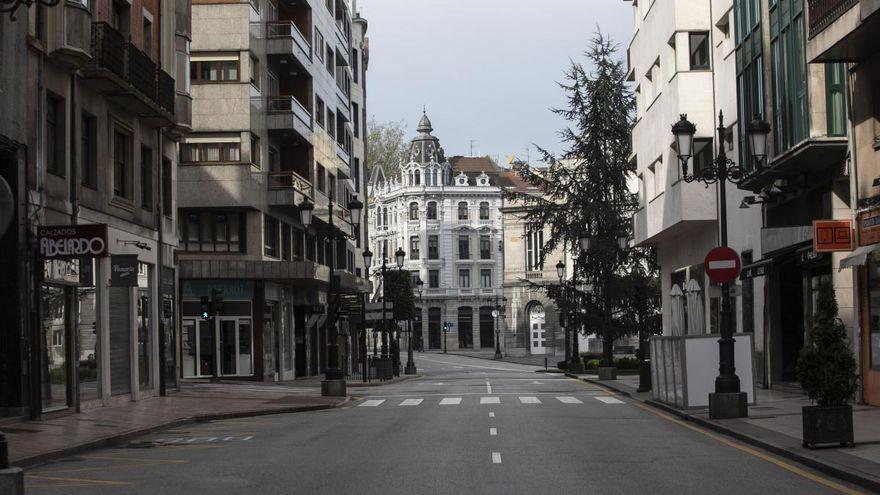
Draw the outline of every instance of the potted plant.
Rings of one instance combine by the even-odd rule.
[[[813,448],[820,444],[833,444],[843,446],[854,445],[852,408],[849,402],[857,389],[857,365],[850,348],[845,326],[838,317],[838,307],[832,285],[828,280],[819,283],[815,313],[807,341],[801,351],[797,365],[797,376],[804,391],[815,405],[802,407],[803,437],[803,446]]]

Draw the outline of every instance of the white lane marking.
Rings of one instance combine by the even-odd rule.
[[[542,384],[542,382],[540,381],[535,380],[537,381],[532,381],[533,384]]]
[[[486,381],[487,394],[492,394],[492,388],[489,380],[487,378]]]
[[[534,373],[534,368],[530,369],[520,369],[506,368],[487,366],[482,366],[462,364],[459,366],[455,366],[456,368],[465,367],[476,368],[481,369],[496,370],[513,372],[522,373]],[[434,360],[423,357],[419,358],[423,361],[448,365],[448,362]]]
[[[495,413],[494,412],[490,412],[488,413],[489,417],[489,418],[493,418],[495,417]]]
[[[580,400],[574,397],[568,396],[562,396],[560,397],[556,397],[556,399],[565,404],[581,404],[584,403]]]
[[[537,397],[531,396],[528,396],[524,397],[519,397],[520,402],[523,404],[541,404],[541,402]]]
[[[368,400],[358,406],[359,407],[376,407],[380,405],[386,401],[384,400]]]
[[[406,399],[400,403],[399,406],[416,406],[420,405],[423,401],[423,399]]]
[[[492,460],[493,464],[500,464],[502,463],[501,456],[500,452],[493,452],[492,455]]]
[[[492,428],[489,429],[489,432],[490,436],[496,436],[497,434],[497,428],[492,427]]]
[[[460,405],[462,398],[458,397],[459,398],[444,398],[440,401],[439,405]]]
[[[443,382],[439,382],[434,385],[441,386],[445,384]]]
[[[600,401],[606,404],[624,404],[625,402],[620,400],[613,397],[603,396],[596,396],[595,399]]]
[[[499,404],[501,403],[500,398],[501,397],[481,397],[480,400],[480,404]]]
[[[464,367],[460,366],[454,366],[455,369],[461,369]]]

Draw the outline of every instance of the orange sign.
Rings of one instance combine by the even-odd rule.
[[[849,220],[815,220],[813,223],[813,252],[853,251],[853,235],[852,222]]]

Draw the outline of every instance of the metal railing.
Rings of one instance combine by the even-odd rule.
[[[92,41],[91,45],[92,57],[92,62],[99,67],[105,68],[122,78],[126,78],[125,63],[125,40],[121,33],[112,28],[109,24],[102,22],[97,22],[92,24]]]
[[[157,98],[157,68],[155,63],[146,54],[141,51],[133,44],[129,43],[128,48],[128,56],[127,73],[130,84],[135,88],[155,101]]]
[[[858,0],[809,0],[808,4],[809,8],[809,36],[812,37],[819,33],[849,9],[858,4]]]
[[[176,97],[175,80],[166,72],[160,69],[158,72],[158,102],[161,107],[173,115],[175,114],[175,101]]]
[[[272,190],[293,189],[307,196],[311,197],[312,186],[310,182],[292,170],[286,170],[284,171],[275,171],[267,172],[267,187]]]
[[[297,98],[292,95],[281,95],[279,96],[270,96],[266,98],[266,109],[267,113],[291,113],[297,117],[307,127],[311,128],[311,111],[304,106]]]
[[[289,20],[280,20],[276,21],[265,21],[265,36],[267,39],[280,38],[290,38],[307,54],[311,55],[311,43],[309,37],[305,35],[293,21]]]

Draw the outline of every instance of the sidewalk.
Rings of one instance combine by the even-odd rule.
[[[644,403],[673,414],[678,417],[768,451],[774,454],[791,459],[826,473],[876,492],[880,492],[880,408],[863,405],[853,405],[855,448],[805,449],[802,444],[801,406],[810,405],[809,399],[799,394],[757,388],[756,393],[756,404],[749,407],[749,418],[710,421],[707,408],[683,410],[652,400],[651,393],[637,393],[639,376],[622,376],[612,381],[598,381],[595,375],[566,375],[606,387]]]
[[[533,366],[544,367],[546,358],[546,363],[549,369],[556,369],[556,363],[563,358],[551,355],[542,356],[538,355],[533,356],[511,357],[504,357],[499,360],[494,359],[494,350],[484,351],[476,351],[457,350],[447,352],[447,354],[461,356],[520,364]],[[443,351],[428,351],[431,353],[440,353]]]
[[[216,384],[182,382],[180,392],[171,392],[167,397],[156,397],[117,406],[96,408],[79,413],[59,415],[46,415],[42,421],[16,421],[0,424],[0,430],[4,433],[9,444],[10,462],[18,466],[28,466],[53,458],[130,439],[148,432],[192,422],[271,414],[289,413],[333,408],[345,403],[349,398],[320,397],[320,391],[315,394],[298,393],[288,388],[251,382],[245,385],[224,383]]]

